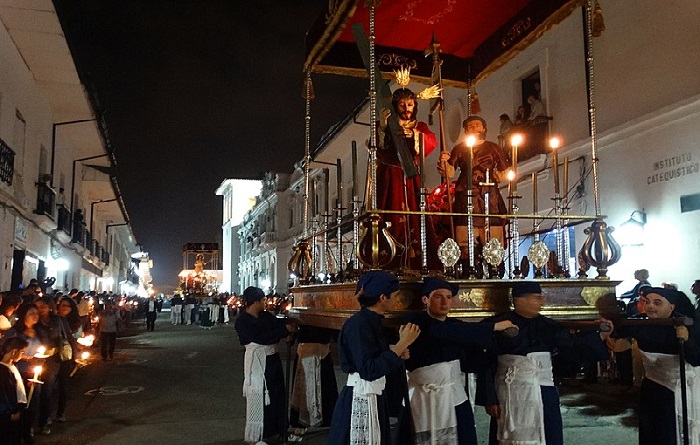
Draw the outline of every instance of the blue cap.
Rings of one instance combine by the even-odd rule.
[[[442,279],[437,277],[425,277],[422,295],[429,296],[432,291],[439,289],[446,289],[450,291],[454,297],[458,292],[458,288],[457,286]]]
[[[675,305],[675,311],[693,319],[695,315],[695,310],[693,305],[687,295],[680,291],[673,289],[658,287],[644,287],[639,290],[644,297],[650,294],[657,294],[664,298],[672,304]]]
[[[357,284],[356,293],[363,291],[363,296],[371,298],[378,298],[382,295],[388,296],[399,289],[399,281],[394,275],[388,272],[380,270],[365,272],[360,278]]]
[[[253,303],[265,298],[264,292],[259,288],[251,286],[245,289],[242,296],[247,306]]]
[[[539,283],[531,281],[520,281],[513,286],[512,291],[512,295],[514,298],[523,296],[529,294],[543,294]]]

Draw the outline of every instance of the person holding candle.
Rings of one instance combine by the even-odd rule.
[[[61,360],[57,381],[58,393],[58,398],[56,416],[57,421],[62,422],[66,422],[65,411],[67,403],[70,378],[70,375],[75,365],[75,360],[79,352],[76,337],[80,337],[82,333],[81,320],[78,314],[78,306],[72,298],[68,297],[64,297],[59,300],[58,307],[58,311],[62,324],[62,330],[61,335],[63,340],[69,344],[71,348],[71,358],[67,360]]]
[[[44,363],[46,347],[44,345],[48,340],[45,336],[45,332],[38,327],[39,319],[39,311],[35,303],[25,303],[20,306],[16,312],[17,321],[13,327],[7,331],[4,341],[7,341],[12,338],[19,337],[27,341],[28,346],[24,354],[21,359],[15,362],[18,369],[24,381],[24,386],[29,388],[29,379],[34,378],[34,367]],[[32,403],[23,410],[21,425],[23,440],[26,443],[32,443],[34,439],[34,432],[33,428],[39,409],[39,403]],[[35,393],[41,386],[35,386]]]
[[[21,425],[20,421],[22,409],[27,403],[26,389],[21,375],[15,365],[24,355],[29,343],[21,337],[14,337],[2,343],[0,347],[0,431],[0,445],[19,445],[21,441]]]
[[[62,337],[63,324],[59,315],[55,313],[55,302],[51,296],[42,296],[35,303],[39,311],[39,322],[36,329],[43,331],[46,339],[47,357],[43,364],[42,380],[44,381],[40,397],[39,422],[42,434],[51,434],[51,424],[50,415],[53,407],[57,401],[56,396],[57,380],[61,365],[60,350],[62,346],[63,335]]]
[[[451,178],[455,173],[455,169],[459,168],[460,174],[456,181],[455,188],[455,199],[453,209],[455,213],[467,213],[467,193],[472,190],[473,213],[482,214],[486,212],[486,206],[484,200],[485,193],[489,193],[488,213],[500,215],[509,213],[499,189],[498,185],[506,170],[510,167],[510,163],[506,155],[499,145],[486,140],[487,128],[486,121],[479,116],[473,115],[463,121],[463,126],[465,139],[453,148],[451,153],[444,152],[439,155],[438,170],[441,175],[446,175]],[[462,259],[466,259],[468,253],[467,216],[457,216],[455,220],[455,235],[462,252]],[[504,232],[506,220],[499,218],[489,218],[491,237],[496,237],[505,245]],[[474,217],[473,221],[475,229],[475,244],[479,240],[482,245],[487,242],[484,231],[485,223],[485,217]],[[472,134],[475,138],[474,146],[468,147],[466,138]],[[446,172],[442,166],[446,165]]]

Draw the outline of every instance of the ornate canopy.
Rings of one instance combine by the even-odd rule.
[[[426,82],[430,77],[432,64],[422,58],[434,35],[441,46],[443,62],[442,73],[444,85],[467,87],[468,79],[478,80],[485,77],[526,47],[548,29],[560,22],[582,4],[580,0],[381,0],[375,9],[376,58],[381,71],[388,76],[400,66],[412,67],[412,78]],[[317,20],[307,36],[307,51],[304,69],[319,73],[366,76],[366,72],[352,35],[351,28],[354,23],[363,23],[368,34],[369,10],[361,0],[328,0],[328,8]]]

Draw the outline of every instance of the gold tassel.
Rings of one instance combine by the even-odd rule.
[[[471,96],[471,114],[474,115],[479,114],[481,111],[479,98],[478,93],[474,92],[473,92]]]
[[[598,1],[596,1],[594,7],[593,15],[592,20],[592,28],[591,32],[593,37],[600,37],[605,29],[604,19],[602,14],[602,10]]]

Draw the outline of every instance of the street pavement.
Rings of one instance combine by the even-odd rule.
[[[37,435],[35,443],[39,445],[178,445],[242,445],[245,416],[245,401],[241,394],[244,350],[239,343],[232,323],[207,329],[198,326],[170,325],[168,312],[159,313],[155,332],[146,332],[142,319],[137,321],[119,336],[114,361],[100,361],[98,350],[87,366],[78,370],[71,382],[71,397],[67,411],[68,422],[62,423],[53,422],[51,435]],[[607,445],[628,445],[637,443],[636,392],[605,383],[583,384],[576,379],[561,387],[566,444]],[[481,406],[475,409],[479,444],[487,444],[488,420]],[[327,442],[327,429],[304,435],[302,443],[320,445]],[[286,370],[287,346],[284,342],[279,345]],[[344,384],[345,376],[337,369],[339,384]]]

